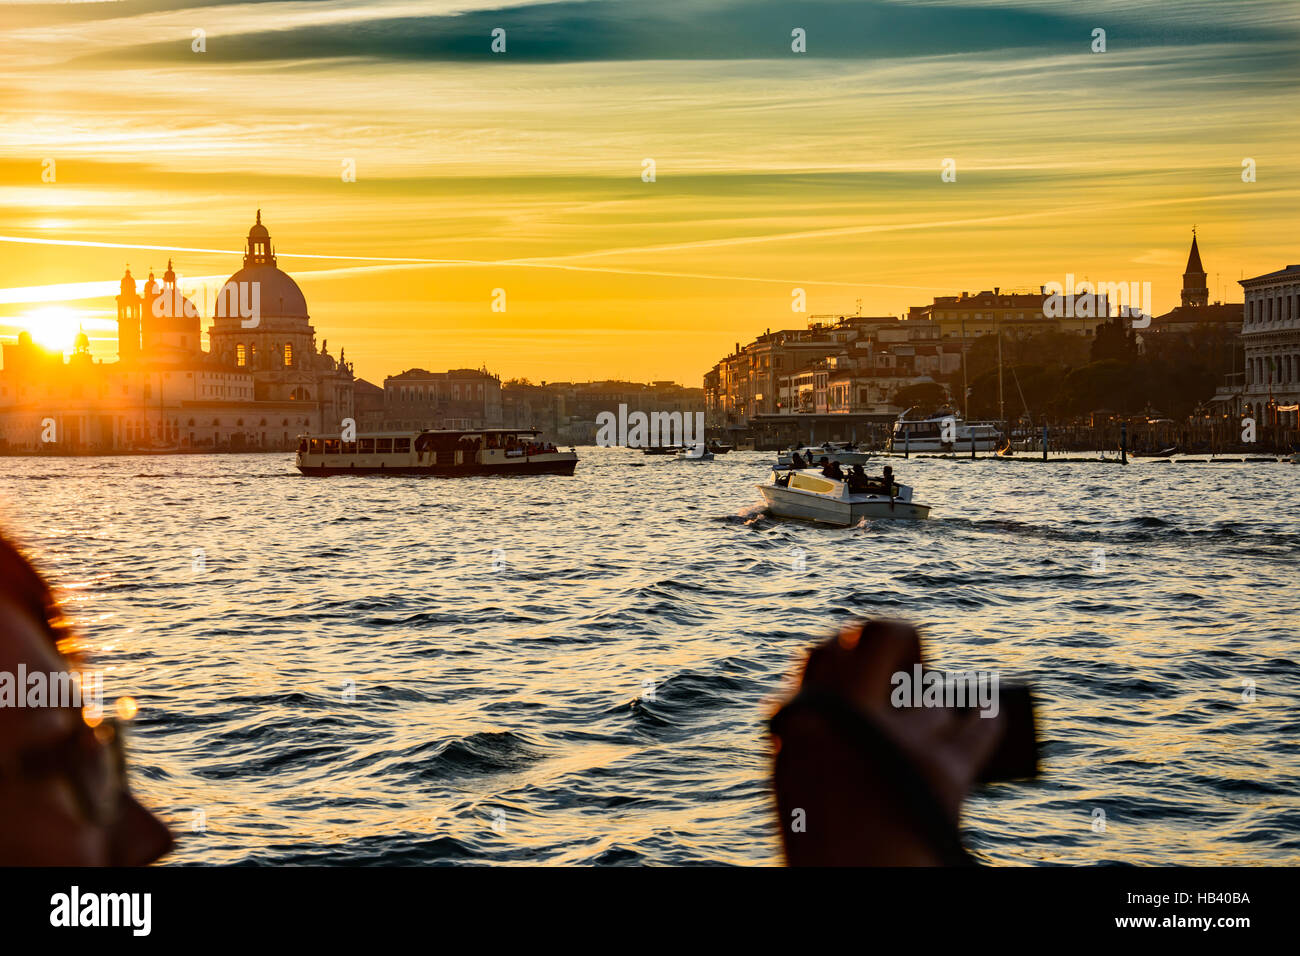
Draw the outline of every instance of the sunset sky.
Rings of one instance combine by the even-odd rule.
[[[381,0],[374,2],[84,2],[0,6],[0,342],[30,327],[40,340],[66,348],[83,323],[100,358],[116,357],[113,293],[126,263],[138,278],[173,258],[187,285],[237,271],[244,237],[259,206],[284,268],[302,285],[317,333],[374,382],[408,367],[477,367],[534,380],[675,379],[693,385],[735,342],[808,321],[791,310],[791,289],[806,288],[809,313],[900,313],[937,295],[992,288],[1030,288],[1074,274],[1104,281],[1151,281],[1158,313],[1175,304],[1194,224],[1214,299],[1241,301],[1236,279],[1300,262],[1300,135],[1296,112],[1300,5],[1290,0],[1081,0],[1071,3],[712,0],[528,3]],[[807,53],[791,52],[791,29],[806,30]],[[491,52],[493,29],[506,30],[506,53]],[[940,181],[943,159],[956,160],[956,182]],[[1094,28],[1106,30],[1106,53],[1092,53]],[[1245,158],[1257,161],[1257,182],[1241,181]],[[491,311],[495,288],[506,290],[506,312]],[[655,160],[656,182],[642,182],[643,159]],[[357,182],[342,181],[343,161],[355,161]],[[204,31],[205,53],[193,52],[195,29]],[[41,181],[52,158],[56,182]]]

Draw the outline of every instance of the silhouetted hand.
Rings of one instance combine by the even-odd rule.
[[[958,826],[962,801],[1006,731],[1005,717],[981,718],[975,711],[938,707],[895,707],[890,702],[893,674],[910,670],[923,659],[917,630],[902,622],[877,620],[845,627],[837,637],[813,648],[807,660],[798,693],[774,719],[774,784],[787,862],[791,865],[954,865],[972,862],[960,845]]]

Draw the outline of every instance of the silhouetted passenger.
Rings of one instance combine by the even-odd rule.
[[[853,465],[848,476],[849,489],[851,493],[859,493],[863,492],[868,488],[869,480],[861,464],[859,463]]]
[[[807,465],[800,453],[796,450],[791,457],[791,469],[804,469]]]
[[[830,466],[830,472],[829,477],[843,481],[846,477],[840,464],[838,461],[833,461]]]
[[[894,477],[892,467],[888,465],[883,467],[882,484],[882,493],[891,497],[894,495]]]
[[[0,707],[0,866],[100,866],[145,865],[170,851],[173,839],[164,824],[135,800],[128,790],[122,748],[122,727],[112,718],[85,713],[69,699],[68,706]],[[20,553],[0,537],[0,670],[11,672],[18,668],[61,676],[80,669],[77,662],[63,656],[58,643],[69,636],[50,588]]]

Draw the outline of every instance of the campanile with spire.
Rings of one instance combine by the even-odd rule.
[[[1184,308],[1203,308],[1209,304],[1209,291],[1207,285],[1207,274],[1204,270],[1200,258],[1195,231],[1193,229],[1193,238],[1186,268],[1183,277],[1183,286],[1181,294],[1181,303]]]

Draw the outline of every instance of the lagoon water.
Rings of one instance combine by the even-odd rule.
[[[993,864],[1300,863],[1300,672],[1296,637],[1300,524],[1300,470],[1288,464],[1036,463],[918,459],[893,464],[934,518],[831,529],[769,518],[754,487],[775,455],[738,451],[708,464],[688,464],[623,449],[586,448],[574,478],[299,478],[289,455],[0,459],[0,526],[28,546],[61,591],[110,696],[134,695],[142,705],[130,739],[134,787],[182,836],[171,863],[774,864],[781,859],[766,782],[769,754],[762,725],[803,649],[854,615],[896,615],[920,624],[930,659],[945,669],[994,669],[1035,686],[1041,710],[1044,772],[1039,782],[985,787],[968,804],[964,833],[978,858]]]

